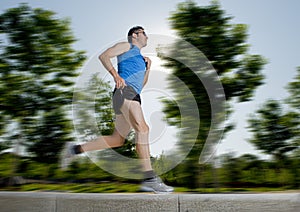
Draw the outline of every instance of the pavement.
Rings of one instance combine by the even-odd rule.
[[[112,194],[100,193],[71,193],[49,192],[0,192],[0,212],[90,212],[148,212],[158,212],[162,211],[175,212],[227,212],[241,212],[245,211],[262,212],[276,211],[281,212],[295,212],[300,211],[300,193],[270,193],[248,194],[192,194],[180,193],[164,194],[142,193],[116,193]]]

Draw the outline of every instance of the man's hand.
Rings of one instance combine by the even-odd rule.
[[[144,55],[144,59],[146,64],[146,70],[150,70],[151,66],[151,61],[149,57],[145,57]]]
[[[116,86],[117,89],[121,88],[122,90],[126,85],[125,80],[122,78],[117,74],[114,78],[114,79]]]
[[[148,81],[150,69],[151,67],[151,61],[149,57],[145,57],[144,55],[144,60],[146,64],[146,72],[144,77],[143,88],[145,86]]]

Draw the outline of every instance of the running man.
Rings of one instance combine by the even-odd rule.
[[[141,187],[141,191],[152,191],[156,193],[173,192],[173,188],[164,184],[158,176],[153,171],[150,159],[149,136],[149,127],[146,122],[142,111],[140,94],[148,79],[151,65],[151,61],[148,57],[142,56],[140,50],[147,45],[148,38],[143,27],[137,26],[130,29],[128,33],[128,42],[120,42],[109,48],[100,55],[99,59],[107,71],[111,74],[114,79],[115,85],[115,89],[113,93],[113,107],[116,115],[115,124],[115,128],[113,134],[109,136],[100,136],[95,141],[86,143],[79,145],[68,143],[62,153],[62,168],[68,167],[73,157],[77,154],[89,151],[101,150],[107,148],[119,147],[123,145],[127,136],[133,128],[135,132],[135,137],[136,149],[143,169],[144,177]],[[116,71],[111,61],[113,57],[117,57],[118,65],[118,71]]]

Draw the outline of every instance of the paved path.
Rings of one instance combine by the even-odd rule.
[[[161,195],[146,193],[101,194],[81,193],[80,194],[70,193],[36,192],[0,192],[0,212],[77,212],[128,212],[157,212],[161,211],[178,212],[213,212],[217,211],[224,212],[244,212],[242,211],[265,212],[274,211],[283,212],[287,211],[294,212],[300,211],[300,193],[273,193],[251,194],[186,194],[178,193]]]

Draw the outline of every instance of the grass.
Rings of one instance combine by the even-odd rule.
[[[1,191],[40,191],[51,192],[49,191],[56,192],[62,192],[83,193],[112,193],[133,192],[137,192],[139,189],[139,185],[134,184],[116,183],[95,183],[77,184],[73,183],[59,184],[44,184],[34,183],[32,184],[26,184],[18,186],[14,186],[2,188],[0,188]]]
[[[132,193],[139,192],[139,185],[137,184],[122,183],[114,182],[102,182],[100,183],[85,183],[81,184],[75,183],[48,184],[34,183],[11,187],[0,188],[0,191],[30,191],[53,192],[60,192],[83,193]],[[284,188],[267,188],[263,187],[253,188],[204,188],[190,189],[182,187],[176,187],[174,192],[183,193],[251,193],[274,192],[283,192],[281,191],[289,192],[295,190],[291,190]]]

